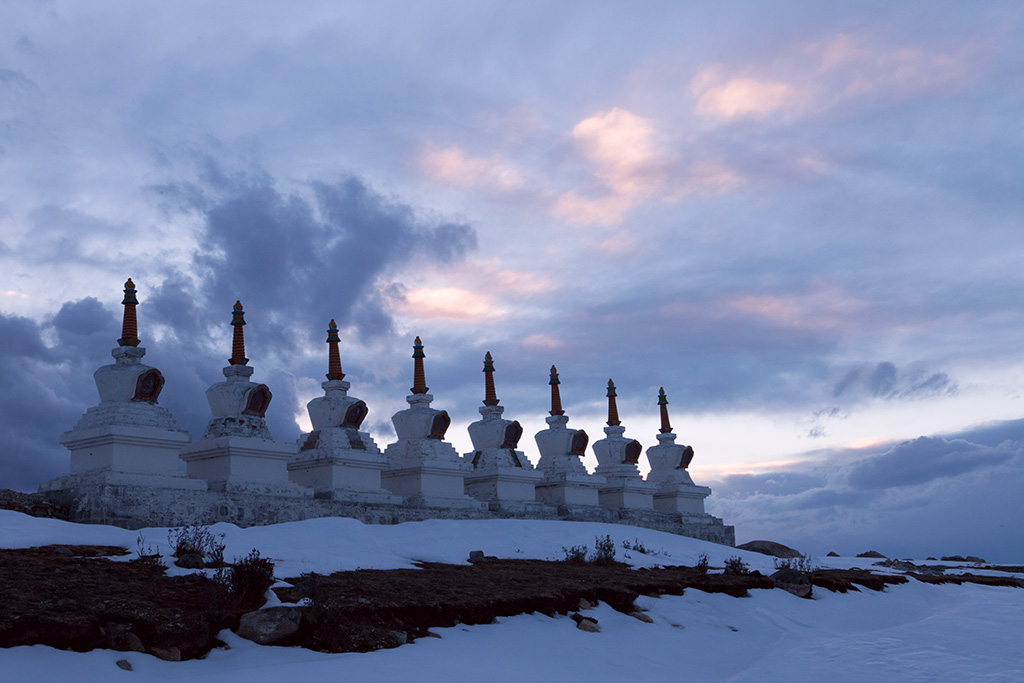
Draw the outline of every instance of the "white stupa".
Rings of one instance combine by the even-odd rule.
[[[414,345],[414,385],[408,398],[409,408],[395,413],[392,418],[398,441],[389,445],[385,450],[386,468],[380,475],[383,487],[398,495],[405,497],[411,506],[425,507],[487,509],[487,504],[465,495],[465,478],[472,469],[472,465],[463,461],[450,443],[443,440],[451,421],[446,411],[430,408],[433,398],[428,392],[425,380],[423,344],[417,336]]]
[[[672,432],[667,409],[668,402],[663,387],[659,392],[659,400],[661,423],[660,432],[657,436],[658,444],[647,449],[646,454],[651,467],[646,481],[658,487],[654,495],[654,509],[660,512],[699,515],[705,514],[704,501],[711,493],[711,488],[695,485],[687,470],[694,454],[692,447],[675,443],[676,435]]]
[[[472,470],[465,478],[465,490],[467,494],[499,507],[537,506],[536,485],[543,480],[543,475],[535,470],[523,452],[517,449],[523,430],[519,422],[501,418],[505,408],[498,405],[493,378],[494,369],[492,355],[487,351],[484,359],[485,389],[484,405],[478,409],[483,419],[470,424],[468,430],[475,450],[464,455],[464,459],[471,464]]]
[[[541,455],[536,468],[544,475],[544,480],[536,486],[538,500],[552,505],[565,506],[585,505],[586,506],[599,506],[598,485],[606,482],[602,477],[589,474],[582,462],[590,438],[584,430],[567,428],[568,419],[561,404],[558,373],[554,364],[550,371],[551,410],[546,420],[548,428],[537,433],[534,437]]]
[[[201,440],[182,450],[180,457],[186,464],[188,475],[207,481],[211,490],[233,493],[260,493],[273,495],[312,496],[312,491],[289,481],[286,465],[297,454],[296,444],[273,441],[266,424],[265,414],[273,396],[266,385],[249,381],[254,371],[245,355],[243,327],[245,323],[242,304],[236,300],[231,324],[233,328],[232,356],[223,371],[225,381],[214,384],[205,391],[212,415]]]
[[[380,472],[386,467],[383,455],[369,433],[359,430],[368,412],[365,402],[347,394],[351,384],[344,379],[338,345],[340,341],[335,321],[331,319],[328,331],[329,358],[327,380],[321,383],[325,395],[311,400],[306,406],[314,431],[298,439],[298,456],[287,465],[289,477],[295,483],[313,489],[314,497],[353,502],[400,504],[404,502],[401,497],[382,490]]]
[[[101,403],[88,409],[73,429],[61,435],[60,441],[70,452],[70,474],[42,484],[39,491],[54,491],[86,481],[98,484],[128,484],[185,489],[206,489],[205,482],[188,479],[179,468],[178,451],[191,440],[189,434],[180,428],[168,410],[156,403],[165,382],[161,371],[140,362],[146,353],[137,335],[136,288],[129,278],[124,287],[122,336],[111,353],[116,362],[96,369],[94,376]]]
[[[608,405],[608,416],[607,425],[604,429],[606,437],[594,443],[592,447],[599,463],[594,473],[601,476],[607,481],[598,487],[600,503],[604,507],[612,509],[628,509],[649,510],[653,509],[653,494],[656,487],[644,481],[639,473],[637,463],[642,451],[642,446],[638,441],[624,439],[623,434],[625,429],[619,420],[616,403],[616,392],[614,384],[610,378],[607,391]]]

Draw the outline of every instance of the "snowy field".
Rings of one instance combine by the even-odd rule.
[[[601,633],[582,632],[568,616],[551,618],[535,613],[500,619],[494,624],[435,629],[440,638],[424,638],[396,649],[360,654],[324,654],[297,648],[263,647],[241,639],[226,630],[220,635],[230,648],[213,650],[204,660],[170,663],[142,653],[105,651],[72,653],[41,646],[0,649],[0,679],[7,681],[273,681],[338,680],[361,681],[920,681],[1024,681],[1024,590],[973,585],[926,585],[913,580],[880,593],[866,590],[839,595],[816,587],[814,600],[799,599],[782,590],[755,590],[746,599],[688,589],[684,595],[637,599],[637,604],[655,620],[650,625],[601,605],[586,614],[599,619]],[[211,528],[225,536],[226,558],[245,555],[253,547],[275,561],[277,577],[362,568],[402,568],[419,561],[464,563],[472,549],[507,558],[563,559],[562,547],[594,543],[594,536],[610,535],[616,542],[619,559],[636,566],[692,564],[705,552],[714,567],[735,554],[766,574],[774,570],[772,558],[660,532],[624,526],[589,523],[502,520],[413,522],[392,526],[365,525],[355,520],[331,518],[245,529],[222,523]],[[121,545],[134,552],[139,532],[110,527],[74,524],[0,510],[0,547],[15,548],[54,544]],[[813,558],[817,566],[866,567],[875,560],[847,558]],[[168,556],[167,529],[145,529],[145,541]],[[641,543],[651,554],[624,551],[621,542]],[[127,658],[135,671],[120,670],[114,662]]]

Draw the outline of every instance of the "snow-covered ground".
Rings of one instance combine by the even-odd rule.
[[[688,589],[684,596],[642,597],[636,602],[655,620],[650,625],[601,605],[586,614],[600,620],[601,633],[579,631],[571,619],[531,614],[499,619],[495,624],[436,629],[440,639],[425,638],[399,648],[363,654],[328,655],[296,648],[262,647],[225,632],[221,636],[231,647],[212,651],[206,659],[172,664],[141,653],[104,651],[72,653],[41,646],[0,649],[0,676],[3,680],[144,681],[278,681],[283,680],[422,681],[856,681],[1024,681],[1024,590],[970,585],[928,585],[913,581],[878,593],[865,590],[840,595],[816,588],[814,600],[802,600],[780,590],[754,590],[751,597],[739,599]],[[227,558],[245,555],[253,547],[276,562],[278,577],[351,569],[409,567],[416,561],[465,562],[471,549],[509,558],[563,559],[562,547],[594,543],[594,536],[610,535],[617,543],[619,558],[639,567],[660,564],[693,564],[706,552],[713,566],[736,554],[764,573],[773,570],[773,558],[650,530],[593,523],[500,520],[415,522],[392,526],[364,525],[354,520],[332,518],[245,529],[221,523],[212,530],[225,535]],[[15,548],[58,543],[122,545],[134,551],[139,532],[30,517],[0,510],[0,547]],[[169,555],[166,529],[143,529],[144,540]],[[873,560],[843,558],[813,558],[818,566],[870,566]],[[623,550],[622,541],[644,545],[649,554]],[[135,671],[123,671],[114,664],[126,658]]]

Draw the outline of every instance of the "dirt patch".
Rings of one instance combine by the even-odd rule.
[[[326,576],[310,575],[286,579],[293,587],[274,589],[284,602],[297,602],[306,597],[313,604],[305,610],[301,631],[281,643],[329,652],[364,651],[393,646],[426,634],[428,628],[490,623],[497,617],[536,612],[552,615],[576,611],[582,599],[594,604],[599,600],[626,614],[636,611],[633,602],[639,595],[682,594],[686,587],[744,597],[752,588],[774,588],[772,580],[759,574],[743,575],[706,574],[693,567],[673,567],[635,570],[623,564],[600,565],[532,560],[499,560],[466,566],[425,563],[418,569],[347,571]]]
[[[126,554],[125,548],[98,546],[51,546],[17,550],[0,550],[0,647],[39,644],[81,652],[97,648],[147,651],[167,659],[200,657],[220,642],[214,637],[221,629],[237,624],[238,612],[218,607],[227,604],[226,588],[202,576],[167,577],[162,566],[152,562],[113,562],[103,556]]]

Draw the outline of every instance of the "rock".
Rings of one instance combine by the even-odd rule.
[[[481,550],[475,550],[470,552],[468,560],[471,563],[475,563],[484,561],[484,552]]]
[[[962,562],[967,560],[959,555],[954,555],[950,556],[942,556],[940,561],[951,561]]]
[[[645,623],[654,623],[654,620],[648,615],[640,610],[636,610],[629,615]]]
[[[765,540],[756,540],[741,545],[735,546],[739,549],[750,551],[781,558],[799,558],[804,556],[800,552],[779,543]]]
[[[52,551],[57,554],[65,556],[72,556],[74,555],[73,551],[68,548],[64,546],[53,546]]]
[[[585,631],[595,633],[601,631],[596,620],[589,618],[583,618],[577,622],[577,628]]]
[[[837,553],[833,551],[831,551],[825,556],[830,557],[839,557],[841,556]]]
[[[301,624],[302,612],[301,608],[290,606],[278,606],[246,613],[242,616],[236,632],[239,636],[262,645],[268,645],[279,641],[297,632]]]
[[[170,661],[177,662],[181,661],[181,654],[179,648],[172,646],[168,648],[151,647],[149,653],[165,661]]]
[[[595,618],[589,617],[585,617],[581,615],[578,612],[571,615],[571,617],[578,625],[581,621],[586,620],[593,621],[595,624],[599,621]]]
[[[584,598],[581,598],[579,602],[578,610],[584,610],[591,609],[595,606]]]
[[[934,557],[929,556],[929,557],[926,558],[926,561],[936,561],[938,560]]]
[[[811,599],[813,589],[809,575],[806,573],[791,569],[780,569],[770,576],[776,587],[785,590],[798,597]]]
[[[864,552],[856,555],[856,557],[861,558],[865,558],[886,559],[886,556],[876,551],[871,550],[871,551]]]
[[[389,635],[397,645],[405,645],[408,641],[408,636],[406,632],[397,630],[392,630],[388,632]]]
[[[196,553],[185,553],[178,557],[174,564],[179,567],[190,569],[201,569],[205,566],[202,554]]]
[[[145,646],[139,637],[131,631],[126,634],[126,641],[130,650],[138,652],[145,652]]]
[[[116,660],[116,665],[120,668],[126,671],[133,671],[133,667],[132,667],[131,663],[124,659]]]
[[[986,563],[985,559],[975,556],[966,556],[964,561],[975,563]]]

